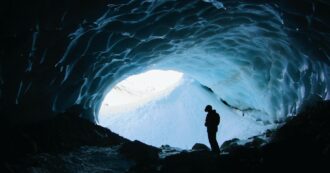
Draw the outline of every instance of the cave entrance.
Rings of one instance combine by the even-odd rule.
[[[166,144],[177,147],[184,148],[190,148],[193,144],[198,142],[207,141],[207,136],[203,125],[205,116],[203,111],[206,104],[208,104],[210,98],[213,94],[204,89],[200,83],[182,72],[171,70],[150,70],[142,73],[133,75],[128,77],[114,85],[110,91],[106,95],[101,105],[98,116],[98,120],[99,124],[110,129],[115,132],[131,140],[139,140],[145,143],[159,147]]]
[[[151,70],[142,73],[130,76],[125,79],[114,86],[106,96],[102,103],[101,108],[99,114],[100,118],[102,118],[133,111],[138,108],[151,102],[162,98],[166,96],[172,92],[180,83],[182,81],[183,73],[175,71],[169,70]]]
[[[103,101],[98,116],[99,124],[110,129],[114,132],[131,140],[139,140],[145,143],[158,147],[166,144],[184,149],[189,149],[196,143],[202,143],[208,145],[207,133],[204,124],[206,114],[204,111],[205,106],[209,104],[213,106],[221,115],[221,123],[219,127],[218,140],[220,145],[225,141],[234,138],[246,139],[247,138],[265,131],[266,127],[257,123],[253,120],[244,117],[222,103],[219,99],[208,87],[203,85],[191,75],[177,71],[167,70],[152,70],[146,72],[130,76],[113,86]]]

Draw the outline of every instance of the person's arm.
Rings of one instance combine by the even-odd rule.
[[[208,117],[210,115],[207,115],[205,121],[204,125],[207,127],[209,123],[208,120],[209,122]]]

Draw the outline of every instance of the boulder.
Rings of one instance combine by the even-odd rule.
[[[122,154],[129,158],[134,160],[139,163],[149,162],[147,163],[149,163],[157,161],[159,158],[159,156],[158,155],[161,150],[161,149],[143,143],[137,140],[136,140],[132,142],[127,142],[123,144],[122,145],[119,150]]]
[[[200,150],[198,151],[203,150],[210,151],[210,148],[204,144],[198,143],[197,143],[193,145],[192,150]]]

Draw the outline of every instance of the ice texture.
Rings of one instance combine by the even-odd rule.
[[[276,2],[224,0],[159,1],[145,0],[131,0],[122,2],[109,1],[107,7],[97,8],[97,5],[84,9],[90,13],[81,12],[69,6],[57,10],[47,6],[40,14],[27,15],[20,18],[12,28],[8,26],[9,35],[8,50],[2,51],[5,59],[1,68],[1,108],[11,104],[20,106],[26,113],[9,117],[14,121],[36,119],[41,119],[52,113],[62,112],[74,104],[81,104],[92,113],[86,118],[98,122],[98,113],[102,102],[106,95],[115,85],[126,77],[153,69],[173,70],[181,72],[214,91],[215,98],[224,100],[229,104],[241,110],[247,110],[244,116],[266,124],[274,124],[296,113],[308,98],[330,99],[329,82],[329,23],[326,5],[323,1],[303,2],[298,6],[287,1]],[[26,39],[18,46],[12,44]]]

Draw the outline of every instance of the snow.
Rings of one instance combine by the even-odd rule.
[[[109,112],[106,114],[100,114],[99,119],[100,125],[110,128],[113,131],[131,140],[139,140],[148,144],[158,147],[162,145],[168,145],[185,149],[190,149],[196,143],[202,143],[209,146],[206,129],[204,123],[206,114],[203,109],[207,104],[211,104],[220,114],[221,118],[221,122],[217,136],[220,145],[225,141],[234,138],[246,139],[252,136],[262,133],[267,129],[272,127],[272,125],[265,125],[249,117],[244,117],[239,113],[220,102],[212,92],[205,90],[199,82],[187,76],[183,76],[179,85],[170,92],[146,103],[128,111],[120,112]]]
[[[170,93],[180,82],[183,74],[179,72],[168,70],[167,71],[161,70],[151,70],[140,74],[134,75],[127,78],[119,83],[108,93],[103,102],[100,111],[100,116],[106,115],[110,113],[118,113],[131,110],[149,102],[149,101],[154,100]]]

